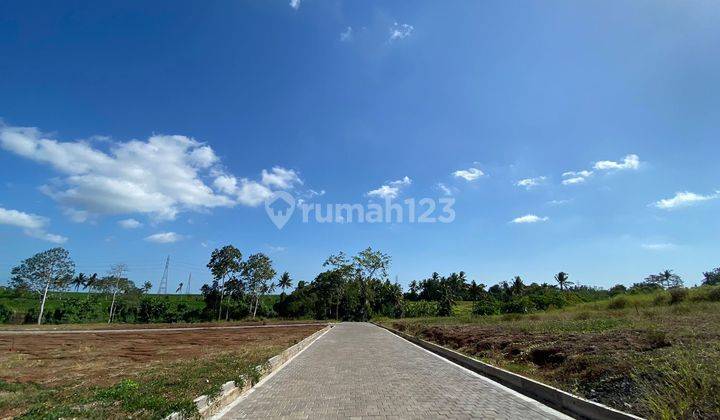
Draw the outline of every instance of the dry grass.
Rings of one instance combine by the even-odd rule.
[[[659,295],[628,295],[622,299],[584,304],[564,309],[525,315],[508,315],[481,317],[466,315],[450,318],[434,318],[387,321],[390,325],[497,365],[623,410],[654,418],[680,417],[685,418],[718,418],[718,393],[711,394],[692,384],[703,383],[702,388],[719,389],[720,385],[719,375],[707,373],[720,370],[720,303],[696,298],[698,292],[691,292],[688,298],[671,305],[669,296]],[[691,354],[702,354],[706,356],[687,359]],[[672,406],[689,408],[674,412]]]

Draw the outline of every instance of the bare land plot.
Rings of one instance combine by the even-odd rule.
[[[265,328],[181,330],[177,329],[155,332],[106,332],[35,334],[9,334],[0,332],[0,417],[14,416],[45,417],[125,417],[158,418],[176,410],[192,411],[192,399],[198,395],[216,393],[224,382],[238,379],[241,374],[248,373],[252,375],[254,366],[264,363],[267,359],[323,327],[323,324]]]

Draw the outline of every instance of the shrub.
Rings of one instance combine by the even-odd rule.
[[[0,323],[5,323],[10,321],[12,317],[13,314],[11,310],[5,306],[1,304],[0,305]]]
[[[614,310],[623,309],[628,306],[628,300],[625,296],[621,295],[615,297],[609,301],[608,306],[607,304],[608,309]]]
[[[667,305],[670,301],[670,295],[667,293],[663,292],[656,294],[653,300],[653,305],[658,306],[662,306]]]
[[[500,313],[500,309],[498,304],[496,300],[491,296],[482,299],[475,302],[473,306],[472,313],[475,315],[483,316],[486,315],[496,315]]]
[[[688,290],[685,288],[673,288],[669,290],[670,296],[670,302],[669,302],[671,305],[679,303],[687,299],[688,295]]]
[[[533,302],[526,296],[522,296],[520,297],[516,297],[507,302],[503,302],[501,309],[502,313],[511,313],[524,314],[529,313],[536,309]]]
[[[438,311],[437,302],[421,301],[403,301],[403,309],[405,317],[432,317],[437,316]]]

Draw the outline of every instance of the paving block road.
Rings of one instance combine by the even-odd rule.
[[[290,418],[294,419],[343,418],[413,418],[565,419],[569,417],[437,356],[377,326],[367,323],[341,323],[330,330],[294,359],[220,415],[223,419]]]

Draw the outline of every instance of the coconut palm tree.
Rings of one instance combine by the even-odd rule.
[[[559,272],[559,273],[555,275],[555,281],[559,284],[560,290],[564,290],[565,287],[569,285],[574,284],[573,282],[569,281],[569,276],[567,273],[563,272]]]
[[[84,273],[80,273],[70,281],[71,285],[75,286],[75,291],[78,292],[80,287],[82,286],[84,287],[87,279]]]
[[[280,278],[278,282],[278,286],[279,286],[284,294],[286,288],[287,289],[288,289],[292,287],[292,280],[288,272],[284,272]]]
[[[515,276],[513,280],[511,287],[510,285],[511,294],[514,295],[518,295],[522,294],[522,293],[524,286],[522,279],[520,276]]]

